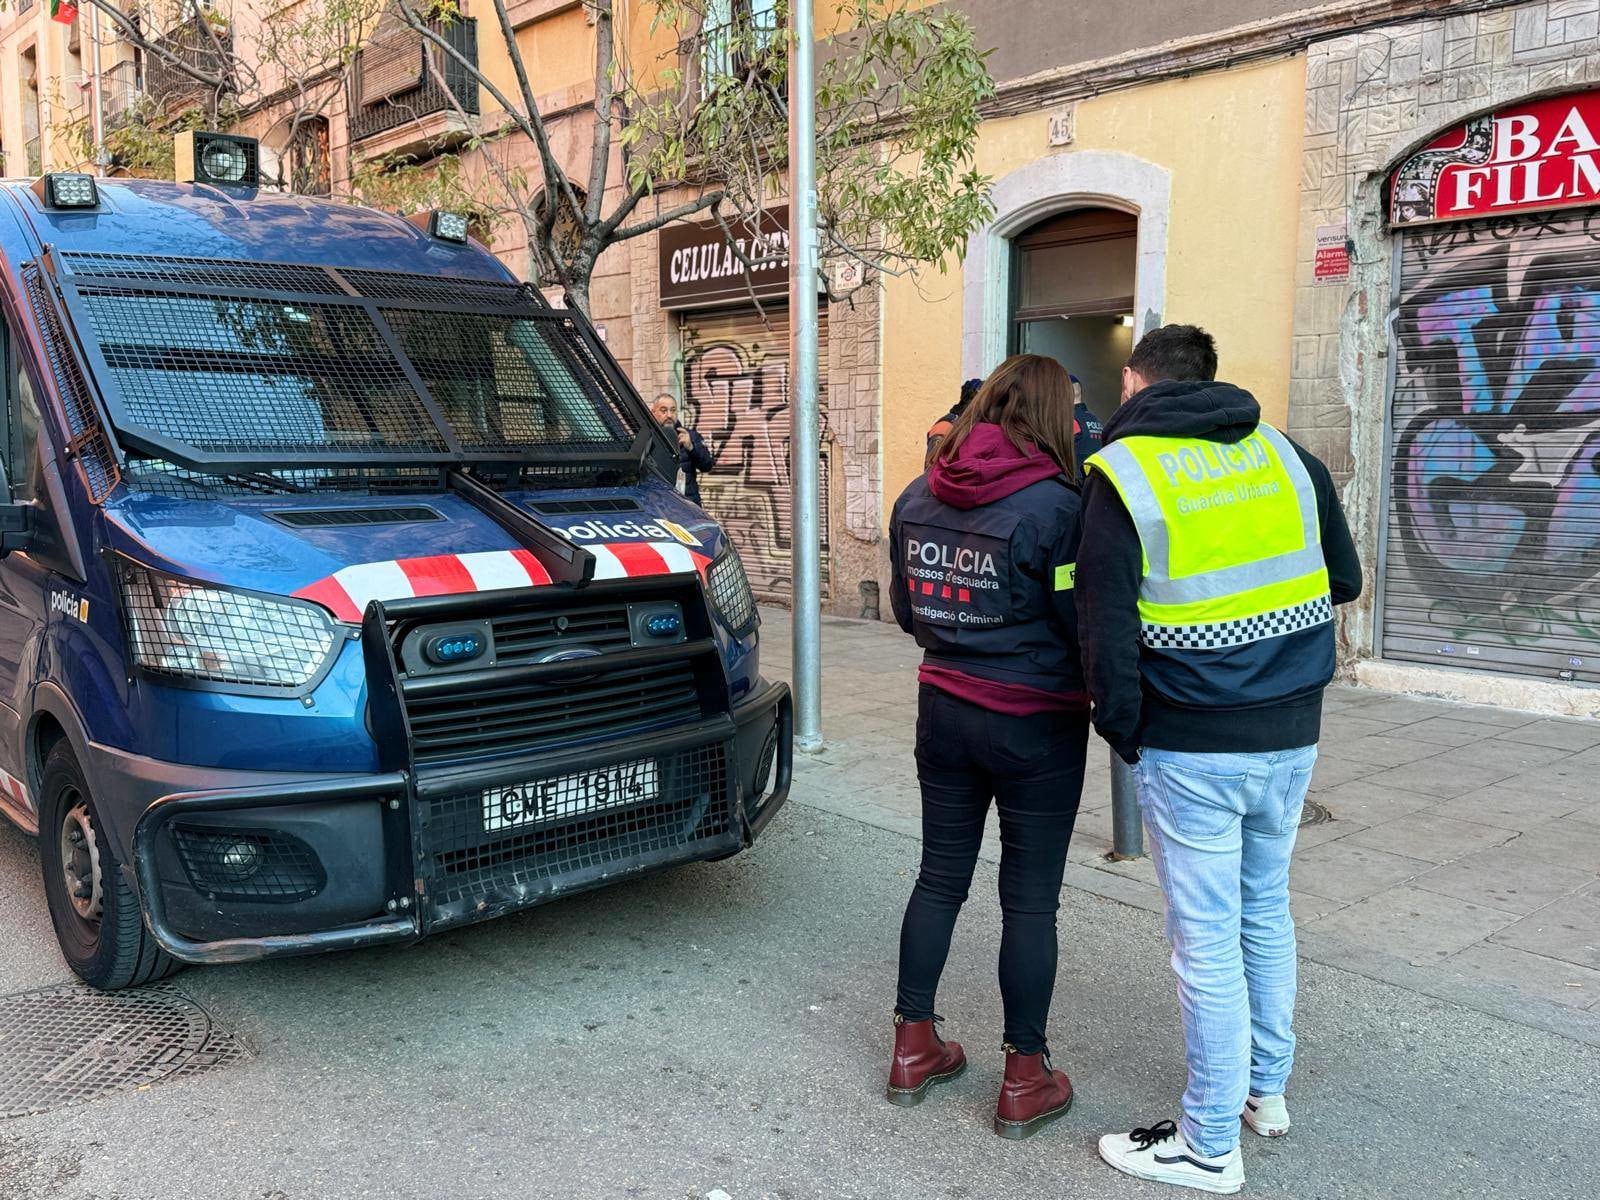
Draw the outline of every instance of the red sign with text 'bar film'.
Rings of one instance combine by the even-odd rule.
[[[1439,136],[1398,166],[1391,180],[1390,223],[1399,226],[1600,203],[1600,91],[1539,99],[1475,117]]]

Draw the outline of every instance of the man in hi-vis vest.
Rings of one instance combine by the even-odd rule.
[[[1076,590],[1086,675],[1098,731],[1133,770],[1166,907],[1189,1063],[1181,1121],[1161,1120],[1099,1141],[1106,1162],[1129,1175],[1225,1194],[1243,1187],[1239,1121],[1268,1138],[1290,1129],[1284,1095],[1294,1052],[1295,939],[1287,889],[1290,855],[1316,755],[1323,692],[1336,666],[1333,607],[1359,595],[1362,570],[1326,466],[1264,421],[1251,394],[1215,379],[1218,358],[1211,336],[1195,326],[1168,325],[1142,337],[1123,371],[1123,405],[1104,428],[1104,448],[1087,463]]]

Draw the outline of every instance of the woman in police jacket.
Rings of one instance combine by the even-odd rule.
[[[895,503],[891,524],[892,602],[897,621],[922,646],[916,752],[923,816],[922,866],[902,926],[889,1100],[904,1107],[920,1103],[931,1086],[959,1075],[967,1064],[959,1043],[944,1041],[934,1027],[934,1002],[957,915],[968,893],[991,799],[998,809],[1002,843],[999,888],[1003,919],[999,972],[1005,1019],[1005,1072],[994,1124],[1004,1137],[1024,1138],[1069,1109],[1073,1092],[1066,1074],[1050,1067],[1045,1032],[1057,966],[1056,915],[1067,850],[1084,779],[1088,714],[1079,661],[1073,588],[1079,525],[1071,383],[1054,359],[1018,354],[997,367],[942,443],[925,476],[912,483]]]

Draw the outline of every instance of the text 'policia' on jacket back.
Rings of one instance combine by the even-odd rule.
[[[0,184],[0,348],[5,418],[0,503],[0,811],[40,837],[46,896],[65,959],[84,980],[105,988],[148,982],[187,962],[216,962],[408,940],[674,863],[725,857],[748,845],[786,799],[791,769],[789,692],[758,673],[758,615],[738,555],[716,523],[669,487],[675,454],[589,323],[516,280],[483,248],[368,209],[232,187],[59,177]]]

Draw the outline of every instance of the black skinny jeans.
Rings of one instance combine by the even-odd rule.
[[[998,970],[1005,1017],[1005,1041],[1026,1055],[1046,1049],[1046,1026],[1057,969],[1056,917],[1067,851],[1083,787],[1089,721],[1086,711],[1050,712],[1024,716],[1001,715],[925,685],[920,688],[916,751],[923,815],[923,849],[920,872],[903,920],[896,1012],[912,1022],[933,1016],[936,989],[947,959],[956,918],[970,888],[991,798],[997,802],[1002,845],[998,887],[1004,920]]]

